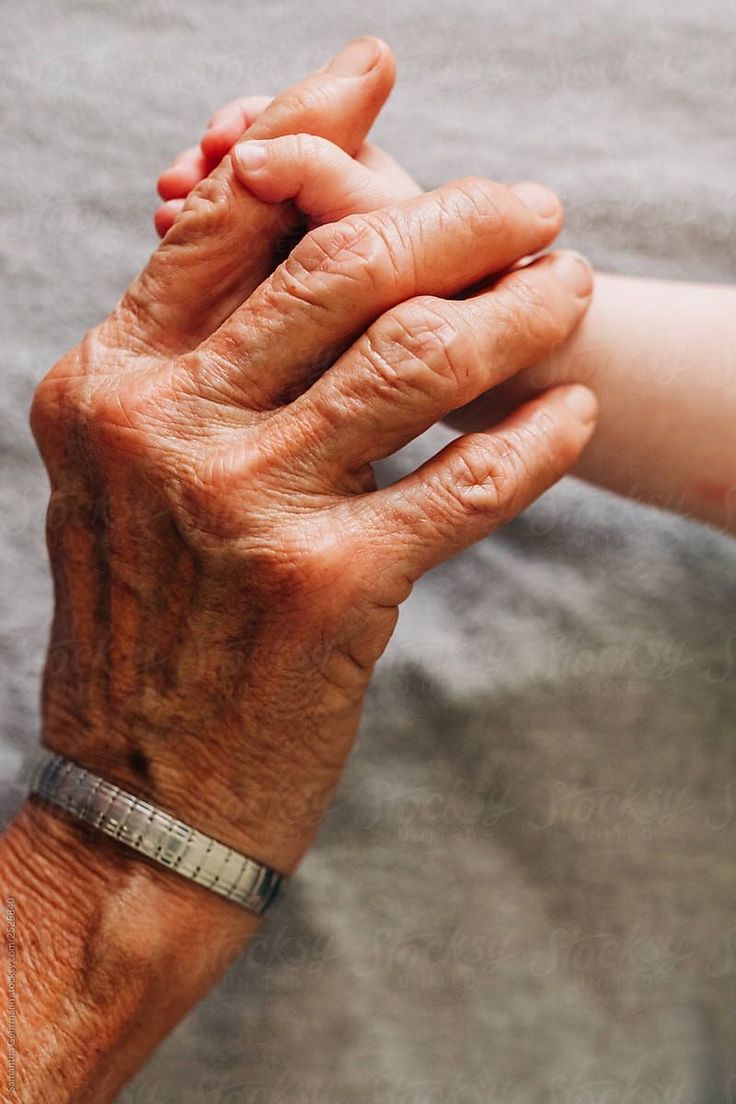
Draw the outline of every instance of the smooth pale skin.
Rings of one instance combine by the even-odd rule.
[[[549,359],[515,376],[446,419],[461,431],[485,429],[541,389],[560,383],[583,383],[594,391],[601,407],[596,434],[575,469],[575,474],[610,490],[708,522],[734,534],[736,528],[736,287],[597,274],[594,301],[581,326]],[[259,169],[235,168],[256,196],[273,204],[291,198],[318,225],[357,210],[372,210],[420,189],[394,160],[374,147],[364,146],[355,162],[330,143],[299,135],[266,144],[267,160]],[[159,180],[159,192],[167,201],[155,213],[160,231],[172,224],[189,189],[247,131],[248,141],[264,137],[253,124],[269,99],[252,97],[227,105],[215,114],[199,148],[185,152]]]
[[[321,821],[355,734],[365,689],[413,583],[422,573],[515,515],[576,463],[595,426],[596,400],[585,387],[555,387],[515,411],[496,430],[463,436],[395,486],[376,491],[370,464],[502,379],[545,358],[571,333],[589,305],[593,278],[584,262],[561,253],[514,272],[518,259],[550,246],[562,222],[559,202],[540,185],[519,190],[473,178],[311,230],[273,272],[283,240],[299,223],[295,206],[263,203],[235,177],[229,159],[195,187],[163,243],[113,313],[47,374],[35,393],[31,423],[53,486],[47,528],[56,604],[43,697],[43,743],[284,873],[292,873]],[[43,1103],[111,1101],[161,1038],[218,978],[257,926],[252,915],[84,830],[36,801],[28,801],[0,840],[0,886],[17,901],[18,1099]],[[361,40],[319,73],[275,100],[257,121],[260,137],[313,132],[356,154],[393,81],[393,58],[380,42]],[[457,303],[462,288],[486,284],[485,290]]]

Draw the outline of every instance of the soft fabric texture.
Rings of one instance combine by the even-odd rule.
[[[736,880],[734,872],[736,825],[736,544],[716,533],[567,480],[510,526],[418,584],[371,688],[359,742],[317,844],[247,954],[174,1033],[121,1097],[128,1104],[282,1104],[541,1104],[725,1104],[736,1095]],[[507,180],[536,176],[560,192],[568,208],[566,239],[607,270],[712,280],[733,279],[736,10],[713,0],[568,0],[340,3],[143,0],[126,4],[27,0],[3,11],[4,185],[0,234],[5,281],[2,513],[2,775],[12,780],[38,741],[37,692],[52,598],[42,537],[46,483],[26,425],[33,385],[58,355],[107,312],[152,247],[153,181],[175,152],[196,140],[210,111],[237,94],[274,91],[313,68],[356,33],[380,33],[398,52],[399,84],[376,135],[426,186],[472,172]],[[439,428],[381,469],[387,480],[439,446],[448,434]],[[3,782],[2,811],[6,820],[22,798],[17,784]]]

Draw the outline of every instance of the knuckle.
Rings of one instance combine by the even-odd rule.
[[[85,415],[86,427],[89,438],[102,448],[128,452],[147,451],[148,445],[158,440],[166,428],[166,412],[163,397],[153,386],[136,382],[116,381],[112,384],[102,384],[93,390]]]
[[[379,220],[368,215],[352,215],[333,225],[316,228],[304,239],[304,252],[317,268],[327,267],[338,268],[370,265],[382,257],[385,247],[385,236],[381,231]]]
[[[467,515],[487,515],[495,516],[499,511],[503,497],[505,485],[504,474],[498,465],[489,465],[487,454],[483,457],[480,448],[474,448],[467,441],[465,449],[456,457],[448,487],[461,511]]]
[[[369,216],[357,215],[346,218],[335,224],[322,226],[310,231],[294,249],[282,267],[284,278],[297,282],[302,288],[315,278],[321,282],[320,277],[330,279],[339,278],[342,283],[355,283],[363,292],[384,286],[395,272],[392,249],[387,245],[388,234],[383,230],[381,221]]]
[[[480,515],[493,518],[499,518],[513,511],[515,503],[519,501],[529,477],[525,456],[524,442],[516,440],[514,434],[495,439],[490,449],[488,438],[481,435],[477,437],[471,434],[464,439],[462,450],[458,451],[453,463],[447,488],[454,497],[456,503],[466,515]]]
[[[371,260],[388,278],[387,282],[393,285],[399,283],[415,287],[418,267],[415,252],[417,244],[414,234],[410,232],[401,209],[388,208],[361,216],[364,226],[363,233],[366,245],[370,247],[368,254]]]
[[[188,196],[186,202],[175,223],[168,241],[177,243],[181,237],[191,240],[201,236],[210,235],[225,227],[230,217],[234,194],[229,176],[215,174],[200,181]]]
[[[511,508],[523,495],[524,490],[531,482],[530,456],[534,451],[535,442],[528,434],[514,430],[506,433],[496,440],[492,465],[493,476],[499,493],[499,501],[502,507]]]
[[[42,447],[45,443],[64,423],[69,418],[70,401],[71,397],[68,387],[61,385],[49,374],[37,385],[32,398],[29,418],[31,430],[38,444]]]
[[[267,284],[261,297],[264,301],[258,312],[266,317],[288,310],[288,304],[295,301],[303,304],[315,311],[323,309],[328,313],[329,303],[325,302],[325,276],[315,259],[316,254],[310,246],[304,246],[305,238],[280,265],[269,284]]]
[[[374,369],[383,375],[391,386],[398,385],[411,391],[431,389],[434,395],[456,405],[462,402],[472,380],[477,359],[477,351],[468,324],[457,309],[446,301],[430,296],[423,296],[406,302],[388,313],[368,330],[368,353]]]
[[[193,453],[191,428],[196,419],[193,407],[194,396],[178,390],[173,386],[173,365],[167,366],[144,376],[103,377],[93,381],[79,391],[73,402],[71,417],[100,460],[112,454],[126,462],[144,461],[153,471],[165,467],[175,451],[176,442],[183,438],[185,446],[177,451]]]
[[[213,209],[226,208],[231,201],[232,193],[226,177],[213,175],[205,178],[197,184],[190,194],[188,201],[194,208],[199,207],[206,211]]]
[[[84,479],[92,472],[135,470],[161,474],[171,466],[176,436],[186,436],[186,427],[192,424],[186,403],[179,403],[161,373],[140,378],[60,372],[55,367],[39,385],[33,397],[30,414],[30,424],[44,460],[69,476],[75,472]],[[191,434],[187,443],[191,454]]]
[[[94,386],[94,376],[90,370],[90,362],[94,359],[96,335],[92,332],[83,339],[80,345],[55,363],[35,388],[30,409],[30,426],[39,445],[47,435],[76,431],[86,419]]]

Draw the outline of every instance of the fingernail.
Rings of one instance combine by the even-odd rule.
[[[537,182],[525,181],[511,185],[511,190],[531,209],[542,218],[549,218],[559,214],[561,207],[558,197],[550,190]]]
[[[378,61],[380,54],[379,45],[374,39],[362,38],[353,41],[330,61],[327,67],[328,71],[338,76],[355,77],[364,75],[370,71]]]
[[[576,295],[582,298],[587,298],[593,290],[594,279],[592,269],[588,261],[580,254],[570,251],[566,251],[555,254],[552,259],[552,268],[558,279]]]
[[[587,388],[579,385],[575,385],[567,391],[564,397],[564,402],[580,422],[587,425],[595,421],[598,413],[598,405],[594,394]]]
[[[243,169],[247,171],[254,171],[263,167],[267,158],[267,149],[264,143],[253,141],[247,141],[240,144],[235,148],[234,153]]]

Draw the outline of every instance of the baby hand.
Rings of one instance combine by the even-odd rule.
[[[323,217],[312,216],[313,223],[330,221],[357,210],[365,211],[420,194],[422,190],[394,158],[374,144],[366,141],[359,147],[354,157],[328,158],[328,141],[322,145],[315,168],[325,192],[317,207],[323,207]],[[267,96],[252,96],[233,101],[215,112],[199,144],[182,151],[158,179],[157,190],[164,203],[155,211],[154,222],[159,235],[164,236],[182,209],[190,191],[215,168],[254,124],[271,102]],[[310,149],[308,143],[316,137],[311,135],[288,136],[302,140],[299,146],[280,148],[267,174],[261,174],[261,187],[269,191],[266,180],[290,164],[292,174],[301,171],[305,180],[310,176],[303,159],[314,155],[316,147]],[[361,179],[356,198],[363,198],[363,207],[350,206],[350,188]],[[354,172],[356,164],[368,170],[364,176]],[[337,170],[346,170],[348,174],[343,183]],[[298,170],[294,162],[301,159],[303,168]],[[261,198],[273,202],[271,195],[262,194]],[[374,186],[366,186],[369,179]],[[261,193],[252,187],[254,194]]]

